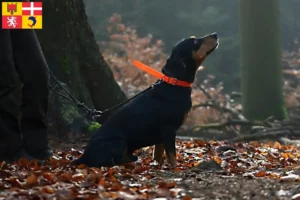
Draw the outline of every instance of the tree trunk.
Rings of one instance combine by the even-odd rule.
[[[66,82],[72,92],[79,100],[92,107],[98,110],[103,110],[111,107],[126,99],[126,97],[114,79],[112,72],[109,68],[98,49],[93,33],[87,21],[84,4],[82,0],[51,0],[47,1],[43,1],[43,30],[36,30],[50,68],[59,79]]]
[[[272,115],[278,119],[283,119],[287,117],[286,111],[283,98],[283,87],[281,61],[280,35],[279,16],[279,0],[240,0],[240,28],[241,50],[241,62],[242,84],[242,102],[244,115],[251,120],[263,120]]]

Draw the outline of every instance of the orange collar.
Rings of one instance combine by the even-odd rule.
[[[151,75],[161,80],[162,80],[167,83],[174,85],[176,85],[184,87],[191,87],[192,85],[193,84],[185,81],[182,81],[172,77],[169,77],[158,71],[136,60],[134,60],[133,63],[137,68],[141,69]]]

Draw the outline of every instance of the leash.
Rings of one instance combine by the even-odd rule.
[[[56,94],[72,102],[76,105],[79,110],[84,110],[84,114],[87,118],[87,119],[91,121],[95,121],[95,118],[101,117],[103,115],[117,109],[118,108],[126,104],[132,100],[154,88],[156,85],[161,83],[162,82],[166,82],[173,85],[176,85],[184,87],[191,87],[192,83],[187,82],[179,80],[175,78],[166,76],[162,73],[138,61],[134,60],[133,63],[136,67],[159,79],[156,83],[152,84],[146,89],[142,91],[130,98],[124,101],[117,105],[103,111],[99,111],[95,109],[92,109],[87,106],[83,103],[76,99],[63,85],[55,76],[49,68],[49,72],[50,76],[56,84],[53,87],[50,83],[50,90],[54,92]],[[56,85],[60,86],[68,96],[62,94],[54,90]]]
[[[55,90],[54,88],[55,86],[50,85],[50,89],[56,94],[76,104],[77,108],[84,111],[84,115],[86,116],[88,120],[93,121],[95,121],[95,118],[101,117],[101,116],[114,110],[120,107],[144,93],[148,91],[153,89],[155,85],[159,84],[162,81],[159,81],[154,84],[152,84],[146,89],[130,98],[111,108],[107,109],[103,111],[99,111],[95,109],[92,109],[87,106],[83,103],[76,99],[62,84],[54,75],[50,70],[50,77],[55,81],[56,85],[60,86],[67,94],[68,96],[62,94],[56,91]]]
[[[86,116],[88,120],[92,121],[96,120],[95,119],[96,116],[97,118],[99,110],[98,112],[97,110],[88,108],[85,104],[76,99],[63,85],[55,76],[51,70],[49,69],[50,78],[56,83],[55,84],[53,87],[50,83],[50,90],[54,93],[64,98],[65,99],[70,101],[74,103],[79,110],[84,110],[84,115]],[[56,91],[55,88],[57,84],[67,95],[67,96]]]

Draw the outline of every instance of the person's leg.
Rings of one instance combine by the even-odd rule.
[[[16,152],[18,152],[22,146],[21,135],[18,119],[19,109],[18,105],[13,97],[15,91],[17,87],[17,74],[15,70],[15,65],[13,60],[13,56],[11,43],[10,30],[5,30],[1,29],[0,32],[0,155],[1,159],[11,158],[15,156]]]
[[[47,133],[47,114],[48,106],[49,84],[49,69],[45,59],[39,42],[34,30],[12,30],[11,33],[13,54],[15,63],[17,67],[20,78],[23,84],[22,91],[22,100],[21,111],[22,115],[21,120],[21,128],[25,150],[32,156],[39,159],[46,159],[52,155],[52,151],[49,149]]]

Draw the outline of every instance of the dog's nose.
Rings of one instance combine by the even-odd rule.
[[[218,39],[218,36],[216,32],[215,32],[210,35],[216,39]]]

